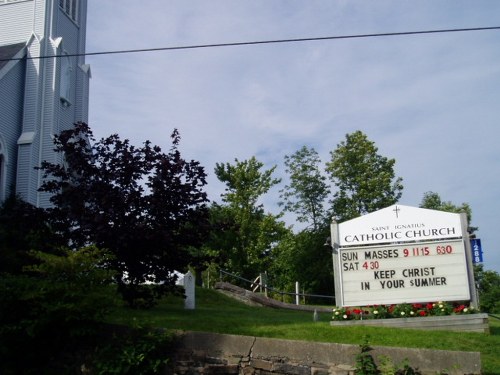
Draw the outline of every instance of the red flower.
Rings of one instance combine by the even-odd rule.
[[[419,315],[422,316],[426,316],[427,315],[425,311],[424,310],[420,310],[422,311],[419,311]]]
[[[428,303],[426,306],[426,307],[428,310],[432,310],[433,308],[433,304],[432,303]]]

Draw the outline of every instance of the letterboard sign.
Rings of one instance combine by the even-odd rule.
[[[451,213],[400,205],[394,205],[378,211],[340,224],[332,225],[332,238],[338,251],[334,252],[337,305],[346,306],[359,306],[379,304],[416,303],[420,302],[469,300],[471,296],[466,253],[463,237],[463,226],[460,214]]]

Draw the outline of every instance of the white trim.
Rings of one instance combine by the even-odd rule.
[[[35,132],[25,132],[23,133],[22,133],[17,142],[18,145],[27,144],[32,144],[35,137]]]
[[[1,79],[19,62],[20,62],[22,57],[26,56],[27,50],[25,45],[17,54],[13,56],[11,61],[7,62],[7,63],[0,71],[0,79]]]
[[[81,64],[77,66],[90,78],[91,78],[91,73],[90,64]]]
[[[62,37],[58,37],[54,39],[50,37],[51,38],[49,38],[54,47],[55,48],[59,48],[60,44],[61,44],[63,39]]]

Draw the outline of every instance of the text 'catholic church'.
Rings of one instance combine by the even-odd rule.
[[[37,192],[43,176],[42,171],[36,169],[44,160],[54,163],[62,162],[61,155],[54,153],[53,136],[66,129],[70,129],[78,121],[88,122],[88,104],[90,69],[85,60],[87,0],[0,0],[0,202],[4,201],[9,195],[16,194],[28,202],[39,207],[49,207],[49,194]]]

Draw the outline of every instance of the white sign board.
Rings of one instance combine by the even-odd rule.
[[[426,240],[424,241],[463,237],[462,233],[460,215],[455,213],[450,213],[434,210],[418,208],[400,205],[394,205],[383,209],[339,224],[339,244],[341,247],[346,246],[355,246],[375,244]]]
[[[470,300],[464,247],[462,239],[453,241],[424,242],[414,244],[387,246],[378,246],[355,248],[341,248],[339,252],[341,274],[342,306],[359,306],[381,304],[415,303],[420,302]]]
[[[467,258],[463,238],[463,225],[460,214],[418,208],[400,205],[394,205],[378,211],[343,223],[332,225],[332,235],[334,246],[339,251],[333,253],[336,266],[336,289],[337,305],[346,306],[362,306],[366,305],[469,300],[471,296]]]

